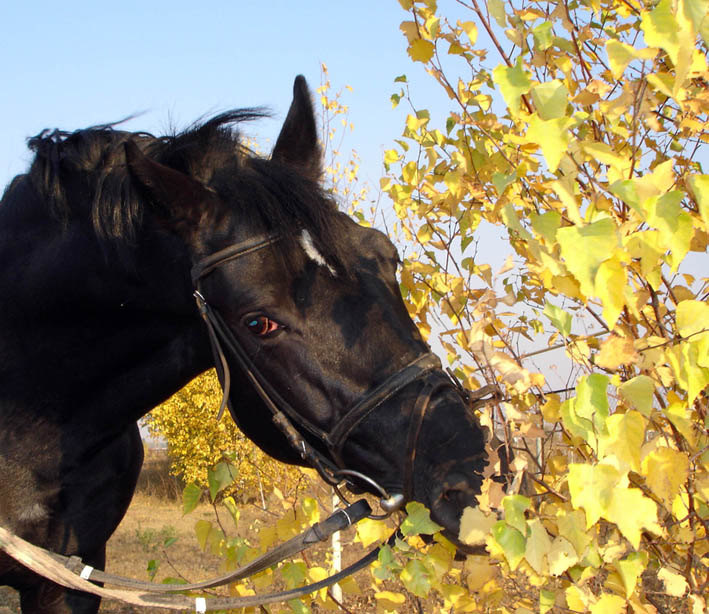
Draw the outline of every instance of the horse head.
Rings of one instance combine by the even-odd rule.
[[[197,299],[215,343],[217,366],[232,379],[229,405],[234,418],[250,438],[272,455],[285,461],[318,466],[324,474],[380,495],[425,503],[448,536],[456,540],[463,508],[476,504],[486,460],[483,432],[460,393],[420,335],[404,306],[396,276],[399,258],[395,247],[381,231],[360,226],[338,210],[332,198],[321,186],[321,156],[312,104],[304,78],[295,80],[293,102],[269,160],[236,150],[226,155],[208,155],[203,146],[196,147],[192,162],[178,167],[168,156],[158,160],[136,142],[126,143],[126,156],[132,180],[162,213],[160,222],[184,239],[191,254]],[[274,427],[273,417],[286,422],[285,435]]]

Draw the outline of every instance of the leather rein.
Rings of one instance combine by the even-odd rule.
[[[442,371],[439,359],[433,353],[424,353],[368,392],[349,408],[330,431],[325,431],[305,418],[278,393],[249,357],[247,352],[216,309],[209,304],[202,291],[201,281],[220,266],[270,246],[280,239],[277,234],[250,239],[228,247],[202,259],[193,266],[191,274],[198,309],[207,327],[217,372],[224,391],[218,417],[230,403],[231,376],[226,351],[235,359],[241,370],[272,414],[272,420],[304,460],[318,471],[323,480],[334,487],[340,498],[349,503],[338,487],[344,481],[353,487],[353,480],[366,484],[381,497],[380,504],[384,514],[371,514],[372,518],[385,518],[402,507],[405,501],[411,499],[413,492],[413,468],[416,452],[416,445],[425,414],[432,397],[441,387],[456,387]],[[369,476],[347,468],[342,459],[343,448],[352,431],[373,412],[393,396],[411,384],[425,378],[427,378],[414,406],[409,425],[404,473],[403,493],[388,493],[386,489]],[[330,454],[329,458],[307,442],[301,432],[306,432],[321,442]],[[433,383],[428,376],[435,371],[440,373]]]

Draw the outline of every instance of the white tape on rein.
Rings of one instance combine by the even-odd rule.
[[[89,580],[92,572],[94,571],[94,568],[88,565],[86,565],[82,570],[79,577],[85,580]]]

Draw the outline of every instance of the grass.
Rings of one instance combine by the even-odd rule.
[[[160,582],[167,577],[181,577],[190,583],[223,574],[222,559],[199,548],[195,535],[195,524],[201,520],[215,521],[212,505],[201,503],[188,515],[182,515],[181,494],[182,484],[167,475],[167,464],[164,460],[151,458],[145,465],[136,494],[124,519],[108,543],[106,572],[138,579]],[[253,504],[242,504],[240,508],[239,532],[248,534],[252,527],[273,527],[277,519]],[[162,614],[168,610],[156,608],[141,608],[103,599],[99,614]],[[0,614],[20,614],[19,599],[15,591],[7,587],[0,587]],[[325,557],[326,546],[318,546],[309,556],[319,560]],[[355,549],[351,552],[345,551],[343,564],[347,564],[362,554]],[[374,603],[366,605],[358,598],[359,606],[353,611],[362,612],[375,611]],[[229,528],[231,521],[226,513],[220,513],[221,521]],[[342,537],[344,543],[352,539],[350,532]],[[264,590],[279,589],[275,585]]]

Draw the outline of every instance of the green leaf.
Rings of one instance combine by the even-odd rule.
[[[534,40],[536,50],[544,51],[552,46],[554,40],[553,27],[553,23],[548,21],[540,24],[531,30]]]
[[[515,173],[506,174],[498,172],[494,173],[492,178],[492,182],[499,196],[503,194],[507,187],[515,181],[516,177]]]
[[[596,446],[598,436],[607,433],[605,424],[608,417],[608,409],[607,388],[609,380],[607,376],[600,374],[591,374],[591,375],[580,378],[577,387],[577,396],[567,400],[561,405],[561,416],[565,427],[575,436],[580,437],[589,443],[592,447]]]
[[[539,597],[539,614],[545,614],[554,607],[556,598],[556,594],[552,591],[541,589]]]
[[[430,512],[425,506],[417,502],[411,502],[406,505],[407,518],[401,523],[401,531],[404,536],[410,536],[422,534],[432,534],[441,530],[441,527],[430,519]]]
[[[295,614],[311,614],[312,610],[302,599],[292,599],[287,602],[291,609]]]
[[[567,337],[570,335],[572,322],[572,316],[561,308],[548,302],[546,302],[543,313],[551,322],[554,327],[560,332],[563,337]]]
[[[527,93],[531,86],[531,82],[521,60],[519,60],[515,66],[511,67],[500,65],[493,70],[493,80],[500,90],[506,103],[509,108],[512,115],[516,117],[520,108],[520,96]]]
[[[525,511],[530,508],[531,503],[530,499],[521,495],[509,495],[504,498],[502,502],[505,514],[504,515],[505,522],[518,530],[524,535],[527,529],[527,525],[525,515]]]
[[[159,561],[155,560],[156,559],[151,559],[148,563],[147,568],[147,572],[152,582],[158,570],[160,565]]]
[[[530,219],[532,227],[537,234],[543,237],[547,243],[552,244],[556,242],[556,233],[561,224],[561,215],[555,211],[549,211],[540,215],[534,212],[530,212]]]
[[[398,574],[402,569],[402,567],[396,559],[390,546],[386,544],[381,546],[378,556],[378,565],[375,567],[373,572],[376,578],[383,580],[392,579],[394,573]]]
[[[194,483],[189,483],[183,490],[182,496],[183,500],[183,514],[187,514],[194,510],[198,504],[202,494],[202,489]]]
[[[307,568],[304,562],[285,562],[281,568],[281,573],[286,582],[287,589],[293,589],[303,585],[307,577]]]
[[[503,550],[511,570],[515,570],[524,557],[526,546],[526,541],[524,535],[514,528],[510,526],[504,521],[498,521],[492,531],[495,540]]]
[[[647,417],[651,415],[655,386],[654,381],[649,376],[643,375],[639,375],[625,382],[618,387],[618,391],[622,397],[642,414]]]
[[[230,463],[222,461],[218,463],[212,468],[208,469],[208,482],[211,501],[215,500],[217,494],[232,483],[234,479],[238,474],[238,470],[236,466]]]
[[[532,98],[540,118],[544,120],[550,120],[564,117],[567,111],[569,94],[565,85],[560,80],[556,79],[552,81],[539,84],[533,87],[531,91]]]
[[[404,585],[410,592],[419,597],[427,597],[431,589],[431,575],[422,561],[414,559],[409,561],[401,573],[400,578]]]

